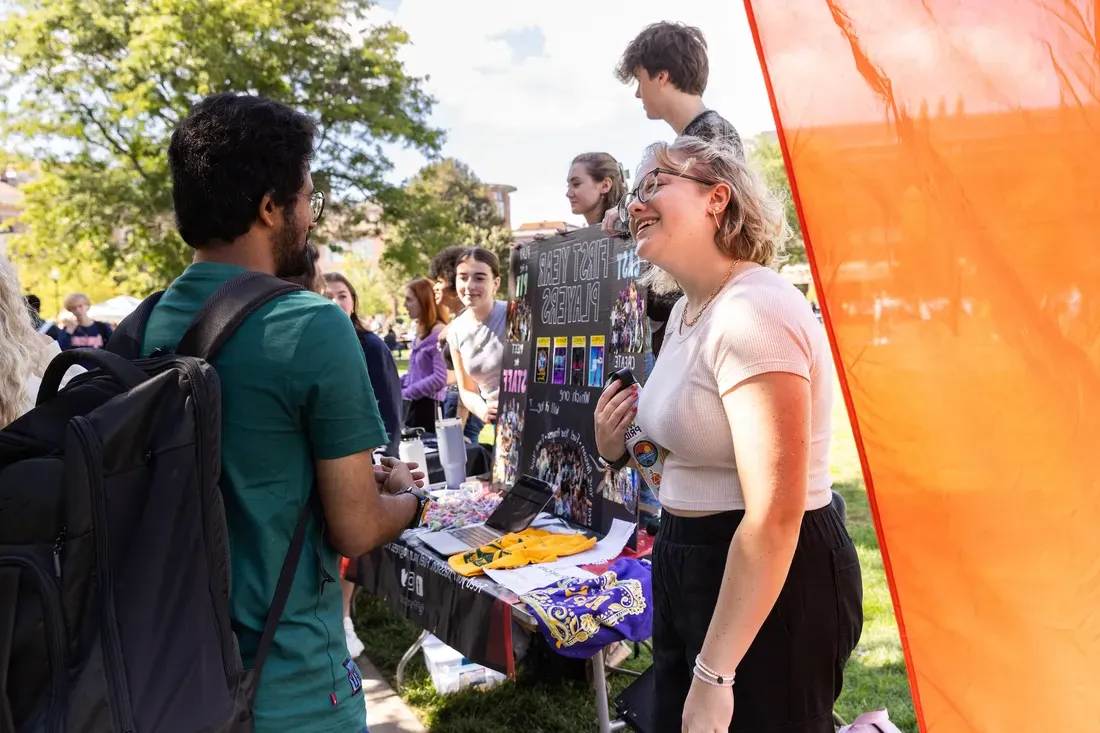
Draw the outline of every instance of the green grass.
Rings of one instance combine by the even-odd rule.
[[[485,692],[468,690],[444,697],[436,693],[420,656],[407,667],[402,696],[432,733],[512,733],[519,730],[545,732],[594,730],[596,718],[593,692],[585,684],[537,675],[521,665],[516,684],[505,683]],[[391,612],[376,599],[360,594],[356,602],[356,624],[360,637],[367,646],[367,655],[392,685],[399,659],[420,633],[419,629]],[[648,667],[651,661],[648,651],[641,647],[639,658],[630,660],[622,666],[640,671]],[[624,675],[613,675],[611,679],[611,697],[619,694],[634,679]]]
[[[918,733],[902,651],[885,574],[861,472],[860,464],[844,405],[838,389],[833,418],[834,429],[831,462],[834,488],[846,498],[849,530],[857,546],[863,575],[865,620],[861,641],[847,667],[844,691],[835,708],[847,722],[863,712],[886,707],[893,722],[906,733]],[[403,696],[432,733],[510,733],[519,729],[549,733],[595,730],[596,722],[593,694],[586,686],[524,672],[522,665],[516,684],[507,683],[487,692],[466,691],[445,697],[435,692],[420,655],[407,668]],[[388,610],[382,603],[361,593],[356,606],[356,625],[369,657],[392,684],[398,660],[417,637],[420,630]],[[611,675],[612,698],[633,680],[625,675]],[[624,666],[643,670],[650,662],[647,651]]]
[[[843,400],[838,388],[834,405],[831,468],[835,490],[843,495],[847,503],[847,519],[849,532],[857,546],[863,578],[864,594],[864,625],[860,642],[846,669],[844,692],[836,706],[837,711],[847,722],[863,712],[886,707],[893,722],[906,733],[918,733],[897,625],[857,453]]]

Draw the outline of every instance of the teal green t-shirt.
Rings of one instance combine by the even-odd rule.
[[[336,459],[387,444],[361,347],[349,318],[333,303],[312,292],[295,292],[276,299],[250,315],[212,360],[222,390],[222,489],[229,535],[232,573],[230,612],[246,668],[250,668],[297,519],[314,486],[314,459]],[[316,516],[308,532],[288,603],[264,669],[255,708],[257,733],[358,733],[366,726],[363,693],[353,695],[348,669],[337,552],[323,539],[321,523]],[[224,282],[246,270],[216,263],[194,263],[169,287],[149,318],[142,346],[145,356],[157,348],[174,349],[201,306]]]

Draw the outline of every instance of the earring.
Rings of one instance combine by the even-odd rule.
[[[711,213],[716,225],[716,228],[721,229],[721,226],[717,216],[718,209],[716,208],[711,210]]]

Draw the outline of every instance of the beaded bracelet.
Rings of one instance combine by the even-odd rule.
[[[705,669],[696,665],[693,671],[695,676],[715,686],[722,687],[733,687],[735,678],[731,676],[716,675]]]
[[[733,688],[733,678],[726,678],[722,677],[712,678],[699,667],[695,665],[693,672],[694,677],[711,686],[725,688]]]
[[[702,661],[701,655],[697,655],[695,662],[695,666],[693,670],[694,676],[709,684],[719,687],[732,687],[735,679],[735,674],[726,675],[718,674]]]

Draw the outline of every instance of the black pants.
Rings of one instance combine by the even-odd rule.
[[[805,513],[793,563],[779,598],[736,671],[734,714],[730,730],[742,733],[833,733],[832,706],[841,693],[844,666],[862,633],[862,581],[856,550],[836,511],[831,506]],[[665,512],[653,550],[654,664],[658,732],[680,731],[684,703],[691,684],[695,657],[700,653],[718,597],[730,543],[744,512],[738,511],[697,518],[680,518]]]
[[[435,428],[437,401],[431,398],[419,398],[409,401],[404,421],[405,428],[421,427],[427,434],[435,434]]]

